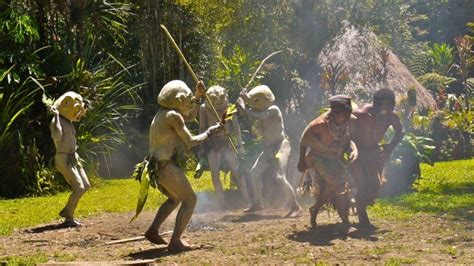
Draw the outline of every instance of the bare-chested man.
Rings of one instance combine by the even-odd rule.
[[[384,162],[389,159],[390,155],[396,146],[401,140],[404,134],[402,125],[398,116],[394,113],[395,97],[393,91],[386,89],[381,89],[374,94],[373,99],[373,103],[365,105],[360,109],[355,110],[353,113],[356,119],[351,120],[350,130],[352,139],[358,147],[359,153],[358,159],[351,164],[351,174],[357,189],[356,200],[357,211],[360,225],[370,227],[371,225],[366,210],[368,205],[372,204],[377,196],[381,185],[384,179],[383,172]],[[387,130],[391,125],[396,132],[390,143],[381,145],[379,144]]]
[[[197,200],[196,196],[183,170],[176,165],[172,158],[176,153],[179,145],[183,144],[188,148],[201,144],[211,136],[217,134],[221,129],[222,125],[213,125],[201,134],[193,136],[185,125],[185,121],[191,121],[196,117],[199,106],[199,99],[204,95],[205,91],[203,83],[199,82],[196,87],[196,91],[194,97],[191,91],[183,81],[175,80],[169,82],[163,87],[158,96],[158,102],[161,108],[155,116],[151,124],[150,133],[150,143],[149,154],[150,162],[156,162],[154,170],[154,174],[156,174],[157,186],[168,198],[160,207],[152,223],[146,232],[145,237],[154,244],[166,244],[166,241],[159,236],[159,228],[163,222],[180,203],[181,205],[176,217],[175,227],[168,248],[169,251],[176,252],[192,249],[190,245],[181,240],[181,236],[191,217]]]
[[[65,93],[56,100],[51,108],[54,116],[50,125],[51,135],[55,144],[56,152],[54,159],[56,169],[64,176],[67,182],[73,190],[65,207],[60,211],[59,215],[65,218],[64,226],[71,227],[82,226],[79,222],[74,219],[74,213],[80,199],[85,192],[90,188],[90,184],[86,174],[80,162],[79,156],[76,152],[76,131],[73,122],[78,122],[84,116],[86,111],[84,107],[82,96],[74,92],[70,91]]]
[[[234,114],[232,119],[224,125],[228,134],[227,137],[224,131],[213,137],[206,145],[206,150],[213,183],[215,190],[218,194],[220,199],[223,199],[223,189],[220,177],[220,171],[223,163],[226,162],[229,166],[234,178],[237,182],[238,187],[244,199],[248,202],[249,196],[245,180],[238,170],[239,162],[239,157],[236,151],[232,147],[229,141],[228,136],[236,142],[238,150],[242,150],[242,140],[240,127],[238,121],[237,114]],[[208,97],[220,117],[224,116],[229,104],[227,90],[220,86],[211,86],[207,91]],[[199,112],[199,132],[202,133],[210,126],[218,123],[218,119],[207,100],[201,106]]]
[[[288,159],[291,151],[290,143],[284,133],[284,125],[281,111],[274,103],[275,97],[269,87],[265,85],[261,85],[251,89],[248,93],[242,92],[238,100],[237,104],[247,117],[256,120],[260,123],[260,132],[262,141],[264,145],[264,150],[258,157],[251,170],[251,175],[254,196],[252,204],[245,212],[255,212],[263,209],[262,196],[263,183],[262,179],[264,175],[274,176],[284,191],[290,209],[286,217],[297,217],[301,212],[301,208],[297,201],[294,190],[287,180],[286,175]]]
[[[336,209],[342,221],[345,228],[349,228],[349,221],[348,217],[349,205],[349,200],[347,196],[347,186],[348,162],[344,157],[345,152],[351,150],[349,157],[351,161],[357,159],[357,149],[350,138],[349,131],[349,122],[352,110],[351,103],[351,98],[345,95],[337,95],[329,98],[331,110],[321,115],[315,119],[307,126],[302,135],[300,142],[300,154],[298,168],[302,173],[309,168],[314,169],[319,188],[315,204],[310,209],[310,224],[315,229],[317,225],[316,218],[319,211],[324,204],[331,202]],[[307,154],[307,148],[309,148],[309,154]]]

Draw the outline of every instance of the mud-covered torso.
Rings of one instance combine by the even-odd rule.
[[[268,117],[260,119],[256,119],[259,126],[260,132],[264,145],[268,146],[272,146],[280,144],[283,140],[285,136],[284,131],[284,123],[281,112],[277,106],[274,105],[269,108],[273,108]]]
[[[52,138],[53,138],[56,149],[56,153],[60,153],[71,154],[76,151],[76,131],[74,126],[72,122],[62,116],[58,116],[59,120],[57,122],[55,117],[50,125]],[[57,131],[55,123],[59,123],[61,127],[61,132]]]
[[[151,124],[149,136],[150,147],[149,148],[149,156],[150,156],[157,160],[162,161],[162,160],[167,161],[172,159],[173,155],[177,152],[179,148],[183,146],[179,137],[176,133],[173,125],[168,122],[167,116],[171,112],[175,112],[175,111],[168,109],[163,108],[156,114]]]

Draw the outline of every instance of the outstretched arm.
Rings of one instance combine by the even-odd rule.
[[[176,113],[171,113],[173,114],[169,114],[168,121],[170,123],[181,140],[185,145],[187,148],[191,148],[200,144],[204,142],[208,137],[208,132],[206,131],[198,135],[193,136],[185,124],[185,122],[183,118],[180,114]]]
[[[210,127],[202,133],[197,135],[192,135],[188,128],[186,126],[183,117],[178,113],[170,113],[167,118],[169,124],[170,123],[181,140],[187,148],[191,148],[200,144],[204,142],[208,138],[212,135],[218,132],[222,127],[221,125],[215,125]]]

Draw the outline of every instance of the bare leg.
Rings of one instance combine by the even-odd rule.
[[[158,210],[152,223],[148,229],[145,233],[145,237],[151,242],[158,245],[164,244],[168,244],[167,243],[159,234],[159,229],[161,225],[164,221],[172,212],[177,206],[178,202],[174,200],[169,198],[162,204]]]
[[[166,164],[159,172],[160,177],[157,182],[161,191],[170,198],[164,203],[162,205],[158,211],[153,222],[145,234],[147,239],[156,244],[163,244],[167,243],[158,235],[159,228],[163,222],[171,213],[181,201],[181,206],[176,217],[175,227],[170,242],[168,246],[168,250],[173,251],[182,251],[190,248],[191,247],[182,243],[180,238],[189,221],[194,210],[197,198],[189,182],[181,169],[171,164]]]
[[[348,216],[349,208],[348,199],[346,194],[337,194],[339,195],[334,195],[331,201],[336,209],[337,212],[341,219],[343,224],[348,225],[349,225],[349,221]]]
[[[364,227],[369,227],[371,226],[368,215],[366,210],[368,205],[368,200],[367,198],[369,193],[368,190],[370,186],[366,177],[365,178],[365,173],[362,169],[363,165],[362,165],[357,161],[351,165],[351,174],[354,182],[357,189],[357,192],[355,196],[357,212],[359,224]]]
[[[330,198],[330,192],[327,188],[326,186],[322,186],[319,194],[317,195],[315,204],[309,209],[310,215],[310,223],[313,229],[317,228],[317,223],[316,221],[317,215],[320,210],[322,206],[328,202]]]
[[[170,198],[176,199],[175,202],[181,202],[181,205],[177,214],[174,230],[168,248],[169,251],[176,252],[187,250],[191,248],[190,246],[181,241],[181,237],[193,213],[196,204],[197,198],[187,178],[181,169],[169,163],[164,169],[160,171],[160,177],[157,182]],[[163,219],[164,218],[159,218],[159,220]]]
[[[246,203],[249,203],[249,193],[248,191],[246,182],[244,177],[238,172],[238,168],[239,160],[237,154],[235,154],[235,152],[228,149],[225,152],[225,158],[229,165],[230,165],[231,171],[234,177],[236,178],[238,187],[242,195],[242,196],[246,201]]]
[[[220,178],[220,169],[222,153],[224,152],[219,152],[215,149],[213,149],[209,151],[208,158],[209,165],[211,173],[212,180],[216,193],[217,193],[220,200],[223,200],[223,189],[222,184]]]
[[[288,182],[286,177],[287,167],[288,162],[291,151],[291,147],[289,141],[285,139],[282,143],[278,153],[279,153],[278,164],[278,168],[276,177],[278,182],[282,188],[285,194],[285,196],[289,204],[290,208],[289,213],[284,217],[289,217],[293,218],[298,216],[303,211],[297,201],[296,194],[293,188],[289,182]]]
[[[252,187],[253,189],[254,199],[250,207],[244,211],[249,212],[254,212],[263,209],[262,196],[263,181],[262,180],[264,172],[268,168],[268,164],[265,159],[265,154],[266,153],[262,152],[257,159],[251,171]]]
[[[90,189],[90,184],[84,171],[80,165],[75,166],[71,166],[69,162],[68,155],[57,154],[55,157],[55,165],[59,172],[64,176],[66,181],[71,187],[73,191],[70,196],[67,203],[58,215],[65,218],[73,227],[74,224],[81,225],[74,221],[74,213],[80,199],[85,192]]]

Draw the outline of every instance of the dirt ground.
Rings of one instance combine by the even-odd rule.
[[[185,253],[173,254],[167,252],[166,247],[155,245],[145,240],[114,244],[107,243],[116,240],[141,236],[154,217],[154,212],[143,212],[136,221],[129,223],[132,213],[108,213],[81,219],[85,226],[78,229],[61,229],[54,223],[16,231],[11,236],[1,238],[0,261],[8,256],[33,256],[40,253],[48,255],[49,262],[68,261],[120,261],[153,260],[157,263],[197,263],[201,264],[254,263],[313,263],[317,262],[359,264],[376,263],[410,264],[417,263],[453,263],[474,264],[474,234],[472,222],[445,218],[424,214],[420,214],[410,221],[403,221],[372,219],[377,229],[370,231],[358,230],[348,235],[341,233],[336,212],[332,210],[324,210],[318,217],[319,229],[313,231],[309,227],[309,201],[304,205],[305,211],[299,218],[282,218],[286,211],[282,209],[270,209],[254,214],[246,214],[241,211],[242,204],[231,204],[222,210],[216,207],[207,208],[206,203],[201,200],[189,226],[185,233],[185,239],[194,245],[197,249]],[[164,238],[169,239],[175,216],[174,212],[163,225],[162,232],[169,232]],[[356,217],[352,216],[351,221],[356,223]]]

